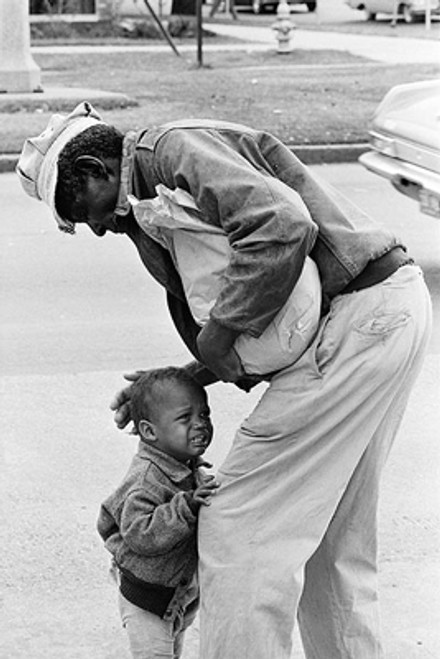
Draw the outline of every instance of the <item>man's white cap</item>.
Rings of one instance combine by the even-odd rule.
[[[105,123],[89,102],[82,102],[69,115],[54,114],[51,118],[47,127],[39,136],[26,139],[16,169],[18,175],[23,188],[28,195],[43,201],[50,207],[58,224],[60,229],[69,233],[74,233],[74,224],[60,217],[56,210],[55,203],[55,194],[58,176],[58,157],[65,146],[77,135],[92,126]]]

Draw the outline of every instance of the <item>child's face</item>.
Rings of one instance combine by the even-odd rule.
[[[182,462],[202,455],[211,443],[213,432],[209,408],[206,395],[202,389],[179,383],[166,388],[166,394],[158,404],[152,419],[152,427],[154,431],[154,446]]]

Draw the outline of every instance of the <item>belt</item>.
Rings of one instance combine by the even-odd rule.
[[[373,286],[383,281],[393,274],[396,270],[405,265],[414,264],[414,260],[407,255],[403,248],[399,247],[395,247],[384,255],[372,261],[369,261],[363,271],[348,284],[339,294],[345,294],[361,290],[365,288]]]

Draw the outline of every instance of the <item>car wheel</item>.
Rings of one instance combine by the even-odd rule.
[[[309,12],[313,12],[315,11],[317,6],[317,2],[315,1],[310,1],[312,2],[307,2],[306,5]]]
[[[376,17],[376,13],[366,10],[365,15],[366,13],[366,20],[369,21],[375,21]]]
[[[409,24],[414,22],[415,19],[414,15],[409,6],[405,4],[405,5],[402,6],[402,13],[404,21]]]

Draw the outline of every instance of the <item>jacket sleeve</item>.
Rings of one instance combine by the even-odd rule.
[[[229,264],[223,276],[221,290],[210,315],[217,322],[240,332],[247,332],[254,336],[260,335],[286,301],[300,275],[305,258],[312,248],[318,228],[306,214],[298,212],[294,191],[279,180],[248,160],[213,131],[202,129],[189,130],[174,128],[160,137],[155,148],[155,172],[159,180],[172,189],[179,187],[191,193],[202,214],[210,224],[221,226],[226,233],[232,250]]]
[[[97,530],[104,542],[112,535],[118,532],[118,527],[114,518],[104,505],[101,505],[99,515],[97,521]]]
[[[152,556],[166,553],[181,542],[187,539],[195,533],[196,516],[189,504],[191,493],[187,492],[178,492],[168,502],[157,505],[145,489],[136,489],[127,496],[121,513],[120,528],[120,533],[127,545],[136,553],[146,556]]]

